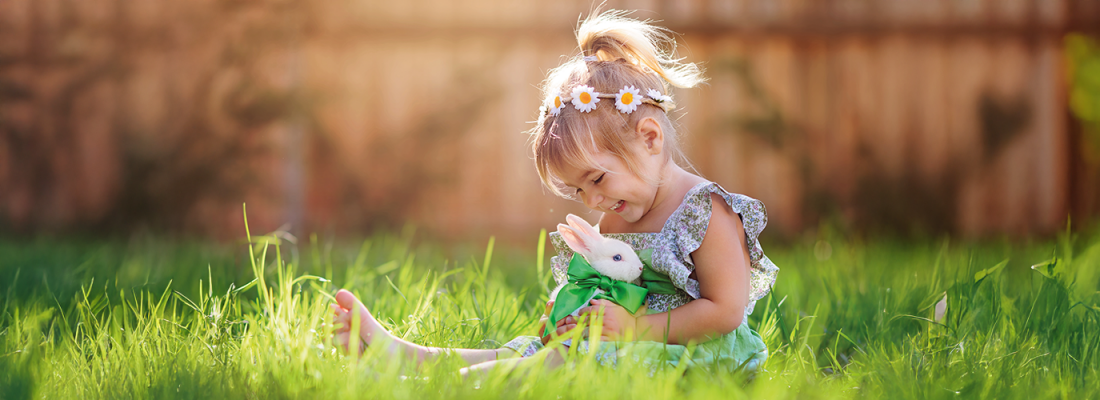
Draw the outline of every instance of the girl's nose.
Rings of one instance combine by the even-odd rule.
[[[586,207],[591,209],[596,210],[601,203],[603,202],[604,198],[601,194],[590,194],[584,198]]]

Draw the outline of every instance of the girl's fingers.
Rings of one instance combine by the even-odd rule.
[[[578,314],[581,316],[585,316],[591,314],[599,314],[604,307],[603,305],[592,305],[594,306],[585,307],[579,310]]]
[[[542,336],[546,329],[547,325],[550,321],[549,320],[549,316],[552,310],[554,302],[555,301],[551,300],[546,303],[545,311],[544,315],[540,319],[540,324],[538,328],[538,334],[541,338],[541,342],[545,345],[548,343],[552,335]]]
[[[565,325],[557,328],[555,332],[557,336],[561,336],[566,334],[570,331],[574,329],[578,325],[572,324],[568,324],[570,325]]]
[[[555,325],[559,327],[566,324],[573,324],[573,325],[577,324],[577,318],[572,316],[566,316],[566,317],[558,321]]]
[[[559,325],[555,330],[548,335],[541,337],[541,340],[544,345],[548,343],[551,339],[555,337],[560,336],[567,334],[578,326],[575,324]],[[542,331],[540,328],[540,335]]]

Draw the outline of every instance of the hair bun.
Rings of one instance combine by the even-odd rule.
[[[625,17],[631,12],[619,10],[609,10],[594,16],[590,16],[581,22],[577,30],[578,43],[584,56],[594,56],[603,61],[615,61],[620,59],[644,69],[651,70],[673,86],[684,88],[694,87],[705,81],[700,68],[695,63],[684,63],[682,58],[674,58],[676,44],[668,29],[652,25],[647,21],[641,21]]]

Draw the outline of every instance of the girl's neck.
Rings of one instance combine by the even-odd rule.
[[[667,208],[671,208],[669,214],[677,208],[687,190],[696,184],[692,178],[702,179],[688,172],[672,161],[668,161],[664,166],[661,175],[661,179],[655,195],[653,205],[650,210],[643,219],[651,216],[654,211],[662,210]],[[657,216],[662,222],[667,219],[667,215],[661,215],[659,212]]]

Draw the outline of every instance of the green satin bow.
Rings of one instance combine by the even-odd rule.
[[[648,290],[639,286],[627,282],[617,281],[607,277],[596,271],[581,255],[574,253],[567,271],[567,284],[558,292],[547,323],[543,335],[549,334],[553,325],[587,303],[590,298],[611,300],[633,313],[643,304]],[[592,297],[598,288],[605,292]]]
[[[677,290],[667,276],[652,269],[652,249],[647,249],[637,253],[645,266],[641,278],[645,287],[641,287],[627,282],[615,281],[599,273],[581,256],[575,253],[570,261],[567,273],[567,283],[558,293],[550,313],[543,335],[549,334],[551,326],[586,304],[589,298],[612,300],[632,313],[636,312],[644,303],[647,294],[673,294]],[[605,292],[592,297],[597,288]]]
[[[644,267],[643,271],[641,275],[642,285],[647,289],[649,294],[675,294],[678,290],[667,275],[659,272],[653,269],[652,255],[653,249],[646,249],[638,252],[639,258],[643,261]]]

